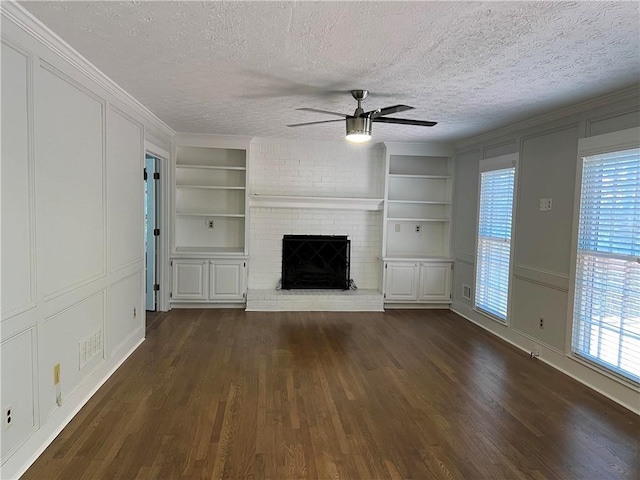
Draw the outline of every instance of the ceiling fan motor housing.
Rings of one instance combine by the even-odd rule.
[[[372,125],[372,121],[369,116],[361,117],[348,116],[346,119],[346,131],[347,135],[361,134],[364,135],[371,135]]]

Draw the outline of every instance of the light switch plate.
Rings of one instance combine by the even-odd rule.
[[[539,204],[539,210],[542,211],[550,211],[552,208],[552,199],[550,198],[541,198]]]

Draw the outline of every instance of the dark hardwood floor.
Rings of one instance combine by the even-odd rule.
[[[241,310],[175,310],[149,321],[147,340],[104,385],[27,472],[24,479],[138,478],[321,479],[589,479],[639,478],[639,417],[448,311],[403,310],[384,313],[247,313]]]

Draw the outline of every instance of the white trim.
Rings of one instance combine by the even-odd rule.
[[[508,320],[510,315],[507,315],[507,319],[504,320],[494,315],[487,311],[485,311],[475,305],[475,296],[472,290],[473,298],[472,300],[474,304],[472,308],[473,311],[502,326],[509,328],[509,324]],[[508,302],[509,304],[509,299]]]
[[[174,138],[174,145],[177,147],[196,147],[246,150],[248,155],[249,147],[253,137],[248,136],[230,135],[202,134],[177,133]]]
[[[569,116],[582,113],[618,102],[637,99],[638,97],[638,86],[635,85],[628,88],[603,96],[556,110],[552,112],[538,116],[497,129],[471,137],[465,139],[455,143],[456,150],[461,150],[479,143],[483,143],[503,136],[514,135],[518,132],[522,131]]]
[[[385,142],[381,145],[384,145],[389,156],[393,156],[397,155],[404,156],[422,156],[445,157],[453,157],[454,153],[453,147],[451,144],[443,143],[410,143]]]
[[[480,160],[479,165],[479,173],[485,173],[485,172],[511,168],[515,167],[518,159],[518,153],[514,153]]]
[[[159,165],[160,176],[159,187],[159,210],[158,215],[159,221],[160,235],[158,239],[157,258],[157,278],[161,286],[157,299],[157,311],[168,311],[170,307],[171,277],[170,279],[171,270],[169,265],[170,259],[170,246],[171,212],[170,201],[171,193],[170,186],[171,158],[169,152],[149,141],[145,139],[144,144],[144,153],[152,155],[160,160]]]
[[[578,158],[616,151],[620,151],[640,147],[640,127],[628,129],[605,134],[586,138],[580,138],[578,141]]]
[[[144,148],[146,153],[149,153],[154,156],[163,158],[168,161],[170,158],[170,153],[157,145],[146,139],[144,141]]]
[[[564,274],[522,264],[514,264],[513,269],[513,276],[521,280],[555,289],[561,291],[568,292],[569,277]]]
[[[458,251],[454,251],[452,256],[455,261],[460,261],[464,263],[471,264],[471,265],[475,264],[475,258],[473,253],[462,252]]]
[[[0,6],[0,14],[43,45],[49,50],[67,62],[111,95],[139,114],[156,129],[170,137],[174,135],[175,131],[161,120],[148,109],[118,85],[29,12],[16,2],[12,1],[3,1]]]

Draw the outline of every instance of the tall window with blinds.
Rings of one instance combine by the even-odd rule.
[[[576,262],[572,347],[573,352],[583,358],[600,365],[633,382],[640,383],[640,148],[585,157],[583,161]]]
[[[478,237],[476,261],[475,302],[475,308],[503,322],[507,322],[511,242],[513,197],[515,173],[515,167],[509,166],[504,169],[504,164],[494,169],[481,172],[478,226]]]

